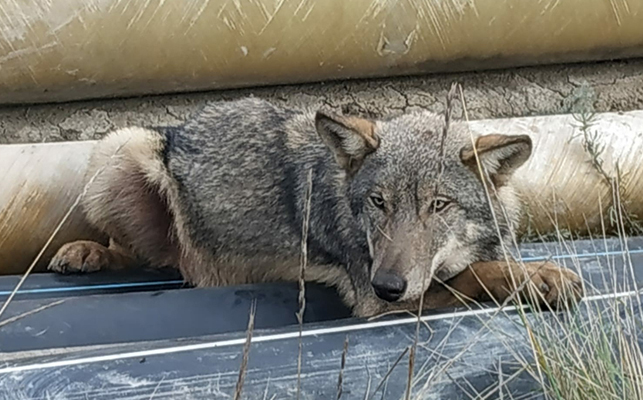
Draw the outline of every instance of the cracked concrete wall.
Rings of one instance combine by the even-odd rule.
[[[308,106],[325,106],[346,112],[375,117],[423,108],[438,112],[443,111],[446,93],[451,83],[457,81],[463,85],[470,119],[477,119],[552,114],[574,112],[588,107],[598,112],[643,109],[643,59],[615,62],[551,66],[487,72],[361,81],[351,81],[224,91],[179,95],[12,107],[0,109],[0,144],[97,139],[113,129],[133,125],[177,125],[205,102],[253,95],[297,107]],[[461,116],[461,108],[457,106],[456,115]]]

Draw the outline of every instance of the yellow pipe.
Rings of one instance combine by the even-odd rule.
[[[104,238],[87,223],[80,207],[72,208],[77,198],[81,195],[84,186],[85,172],[94,141],[38,144],[0,145],[0,169],[3,175],[0,193],[0,274],[12,274],[23,273],[34,260],[49,238],[64,219],[68,211],[72,211],[37,265],[36,271],[45,269],[49,259],[63,243],[83,238],[105,241]]]
[[[0,3],[0,103],[63,101],[88,98],[228,88],[352,78],[358,78],[509,67],[526,65],[643,56],[643,1],[639,0],[349,0],[189,0],[175,1],[153,0],[16,0]]]

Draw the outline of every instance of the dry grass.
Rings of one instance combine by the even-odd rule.
[[[302,232],[301,247],[300,268],[298,281],[299,287],[298,301],[299,305],[299,309],[297,313],[297,317],[299,328],[298,349],[297,372],[297,393],[296,398],[299,400],[301,393],[301,374],[302,360],[303,344],[302,340],[303,320],[306,305],[305,294],[305,273],[308,261],[307,245],[312,195],[313,186],[312,173],[312,169],[310,169],[307,178],[307,184],[305,196],[305,206],[304,210],[305,214],[302,220]]]
[[[625,276],[625,282],[618,282],[614,280],[618,273],[616,265],[607,261],[607,265],[601,265],[604,272],[603,284],[610,292],[587,297],[578,309],[562,315],[556,315],[540,313],[521,314],[523,326],[528,335],[529,343],[535,355],[533,364],[523,364],[527,370],[541,370],[539,381],[546,399],[567,400],[632,399],[643,399],[643,354],[638,346],[641,329],[641,316],[640,291],[633,276],[631,280],[626,275],[634,269],[626,245],[622,253],[623,261],[622,272]],[[622,243],[626,243],[627,237],[621,236]],[[617,204],[616,209],[622,208]],[[571,262],[578,263],[578,259]]]
[[[573,318],[565,324],[547,323],[539,319],[538,313],[534,321],[525,323],[525,328],[529,334],[530,343],[536,354],[536,361],[543,374],[540,380],[546,398],[561,400],[641,399],[643,386],[642,365],[643,357],[637,343],[639,327],[635,315],[621,313],[630,306],[626,299],[615,299],[599,305],[586,303],[585,311],[580,318]]]
[[[337,395],[336,399],[339,400],[341,399],[343,392],[343,387],[344,371],[346,363],[346,359],[348,351],[349,339],[347,335],[344,342],[344,344],[341,358],[340,367],[338,378],[337,391]]]
[[[617,268],[608,258],[607,265],[601,265],[603,273],[603,284],[610,292],[586,299],[576,311],[562,315],[547,315],[539,312],[521,316],[535,359],[536,368],[541,372],[539,381],[546,399],[571,400],[643,399],[643,354],[638,344],[641,330],[641,292],[637,285],[632,262],[627,246],[628,232],[641,233],[637,217],[628,213],[626,205],[622,203],[621,174],[618,164],[614,165],[615,176],[609,176],[604,165],[603,153],[604,148],[597,144],[600,132],[592,130],[593,112],[581,112],[575,119],[580,123],[579,130],[583,148],[596,172],[602,177],[611,190],[613,203],[609,210],[610,232],[616,232],[623,247],[622,255],[624,282],[616,282]],[[609,235],[603,224],[600,241]],[[524,364],[525,368],[537,369],[532,365]],[[570,246],[562,239],[561,245]],[[571,261],[578,266],[578,260]]]
[[[638,217],[629,211],[629,206],[621,201],[625,193],[623,182],[624,176],[623,171],[617,161],[610,170],[614,171],[611,175],[605,166],[604,153],[606,149],[605,144],[601,144],[600,140],[601,132],[594,128],[596,113],[589,111],[583,110],[573,116],[578,124],[576,127],[578,131],[570,138],[570,142],[579,138],[582,147],[589,159],[589,162],[611,191],[613,199],[613,203],[608,210],[610,222],[610,230],[624,234],[629,233],[638,235],[643,234],[643,227],[640,222]]]
[[[33,315],[37,313],[58,305],[62,304],[67,300],[61,299],[44,305],[22,313],[6,319],[0,321],[0,328],[7,325],[26,317]]]
[[[240,367],[234,395],[234,400],[240,400],[247,371],[247,367],[249,358],[249,354],[251,346],[253,333],[254,329],[254,323],[256,312],[256,301],[253,301],[250,308],[249,315],[248,326],[246,332],[246,340],[244,344],[242,355],[242,361]]]
[[[389,378],[396,367],[402,360],[409,350],[410,350],[411,346],[404,349],[399,355],[393,364],[387,371],[369,399],[370,400],[374,399],[375,395],[377,394],[380,389],[385,388]],[[385,389],[383,389],[382,398],[385,394]]]

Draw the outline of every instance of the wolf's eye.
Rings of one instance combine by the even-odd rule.
[[[370,199],[374,206],[380,209],[384,209],[385,203],[383,197],[378,194],[371,194],[370,197]]]
[[[432,213],[438,213],[447,208],[450,203],[451,203],[449,200],[441,198],[437,198],[432,201],[429,206],[429,212]]]

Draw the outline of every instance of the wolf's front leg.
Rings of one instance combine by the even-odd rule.
[[[460,297],[466,302],[471,300],[484,301],[492,300],[501,303],[514,294],[520,295],[524,300],[557,308],[564,304],[574,303],[582,297],[583,293],[581,278],[574,272],[566,268],[562,268],[551,262],[534,262],[521,264],[517,262],[494,261],[492,262],[482,262],[473,264],[460,274],[445,283],[450,289],[443,287],[436,290],[435,296],[429,291],[426,296],[430,306],[439,306],[445,302],[451,305],[455,302],[462,304]]]
[[[460,306],[473,302],[493,300],[501,304],[510,296],[517,294],[527,301],[550,305],[554,308],[577,301],[583,296],[581,278],[571,270],[559,267],[552,263],[524,263],[495,261],[475,263],[444,284],[434,282],[425,294],[423,310]],[[372,316],[389,312],[404,311],[417,312],[419,308],[418,302],[385,302],[372,295],[366,294],[359,297],[354,308],[354,315],[363,317]]]

